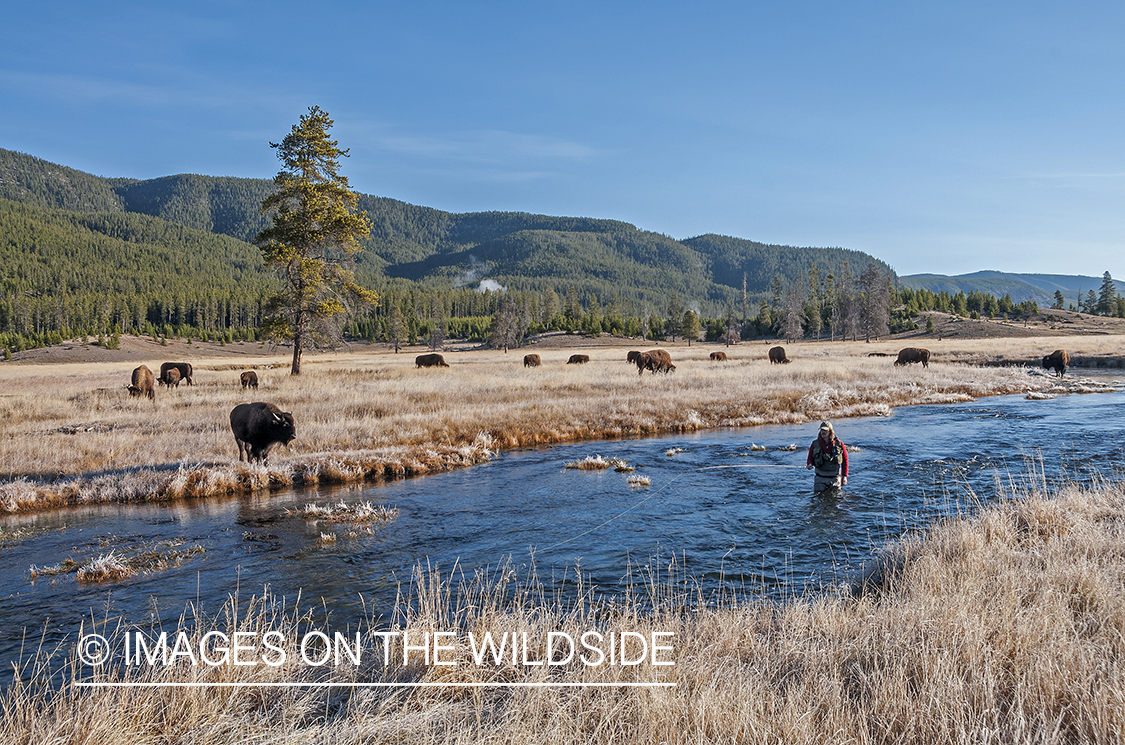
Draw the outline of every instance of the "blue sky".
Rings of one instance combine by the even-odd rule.
[[[279,141],[310,105],[319,105],[335,119],[334,137],[352,152],[342,169],[359,191],[455,212],[499,210],[621,219],[680,239],[711,232],[775,243],[853,248],[884,258],[901,274],[987,270],[1125,276],[1125,4],[843,2],[641,3],[180,3],[45,3],[7,3],[0,29],[0,146],[103,176],[155,177],[180,173],[272,178],[279,165],[268,141]]]

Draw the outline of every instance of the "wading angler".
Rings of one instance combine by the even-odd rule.
[[[848,456],[846,446],[835,436],[832,424],[824,420],[820,427],[818,437],[809,447],[806,469],[815,469],[814,494],[836,494],[847,484],[848,470]]]

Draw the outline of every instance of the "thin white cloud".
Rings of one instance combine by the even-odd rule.
[[[548,135],[521,133],[494,129],[432,134],[396,132],[386,125],[350,123],[346,129],[362,136],[370,147],[414,157],[482,164],[510,164],[516,162],[555,162],[588,160],[603,154],[596,148],[580,143]]]

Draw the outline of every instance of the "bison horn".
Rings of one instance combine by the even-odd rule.
[[[279,423],[283,421],[281,417],[276,413],[273,413],[273,417],[275,421]]]

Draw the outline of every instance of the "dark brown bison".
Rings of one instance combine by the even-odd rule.
[[[715,351],[710,353],[710,359],[713,361],[725,361],[729,359],[726,353],[722,351]]]
[[[930,350],[922,348],[905,348],[899,351],[896,361],[894,363],[895,366],[919,363],[928,368],[928,364],[930,356]]]
[[[449,367],[441,354],[435,353],[419,355],[416,358],[416,367]]]
[[[640,351],[634,350],[627,353],[627,363],[631,364],[635,364],[637,358],[640,354]]]
[[[537,367],[541,365],[541,357],[537,354],[528,354],[524,356],[524,367]]]
[[[1042,361],[1042,367],[1046,369],[1053,369],[1058,377],[1062,377],[1065,373],[1068,367],[1070,359],[1069,355],[1066,351],[1059,349],[1044,357]]]
[[[583,364],[588,363],[590,359],[589,355],[581,354],[573,354],[568,360],[567,364]]]
[[[239,461],[260,462],[265,460],[273,446],[279,443],[287,445],[296,437],[294,418],[290,413],[281,411],[274,404],[261,402],[239,404],[230,413],[231,428],[239,448]]]
[[[675,365],[672,364],[670,356],[667,351],[659,349],[642,352],[638,355],[636,362],[639,374],[643,375],[644,370],[651,370],[654,374],[659,371],[666,374],[675,370]]]
[[[193,373],[192,364],[185,362],[166,362],[161,365],[160,375],[160,379],[165,385],[169,385],[167,377],[168,370],[174,369],[178,370],[180,379],[188,385],[193,385],[192,375]]]
[[[243,371],[240,376],[240,381],[242,389],[251,388],[257,389],[259,381],[255,371]]]
[[[785,348],[781,346],[775,346],[769,350],[768,355],[770,362],[776,364],[788,363],[791,361],[787,358]]]
[[[133,370],[131,377],[131,383],[127,388],[131,397],[145,396],[152,400],[155,400],[154,381],[152,371],[143,364]]]

